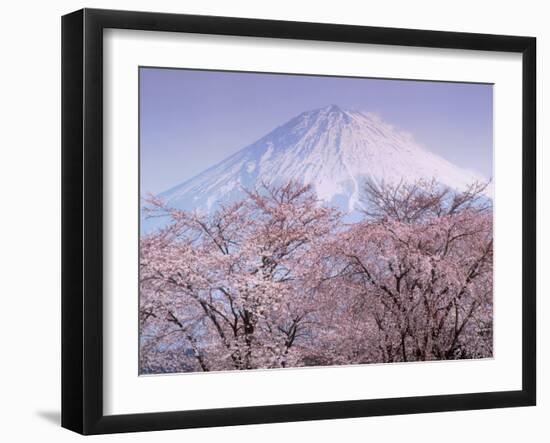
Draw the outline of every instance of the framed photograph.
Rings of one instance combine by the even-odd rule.
[[[62,426],[83,434],[93,434],[536,405],[536,321],[535,38],[217,17],[84,9],[62,17],[62,253]]]

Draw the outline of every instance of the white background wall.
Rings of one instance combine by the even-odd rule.
[[[159,0],[65,1],[12,1],[2,4],[0,31],[0,203],[0,375],[0,437],[4,441],[71,441],[83,438],[59,427],[60,387],[60,16],[82,7],[126,9],[308,21],[536,36],[538,41],[539,245],[539,276],[550,271],[550,237],[539,228],[549,221],[549,182],[542,177],[544,169],[550,174],[550,156],[543,155],[544,134],[550,117],[550,95],[542,80],[550,75],[550,30],[545,2],[532,0],[488,2],[464,0],[453,2],[420,0],[375,2],[342,0],[328,2],[291,0],[263,1],[231,0],[204,0],[191,2]],[[548,346],[550,331],[545,313],[550,305],[544,296],[550,288],[550,284],[539,277],[539,386],[538,407],[299,423],[120,435],[96,437],[93,441],[240,441],[256,442],[361,440],[366,441],[456,442],[489,440],[501,442],[524,441],[542,442],[550,440],[550,366]]]

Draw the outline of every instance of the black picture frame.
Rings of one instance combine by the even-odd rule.
[[[525,37],[432,31],[190,15],[84,9],[63,16],[62,21],[62,426],[82,434],[96,434],[311,420],[524,406],[536,405],[536,85],[536,38]],[[103,270],[103,146],[103,31],[108,28],[325,41],[522,53],[523,77],[522,120],[523,189],[522,226],[522,390],[476,393],[265,406],[118,415],[103,415],[103,300],[102,296]]]

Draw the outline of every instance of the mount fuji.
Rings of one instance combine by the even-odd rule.
[[[209,212],[215,209],[219,203],[234,201],[244,195],[243,188],[253,188],[261,183],[272,184],[293,180],[312,185],[319,199],[350,214],[360,209],[360,196],[364,182],[370,180],[380,183],[412,182],[420,179],[433,180],[444,186],[459,190],[474,182],[484,182],[488,179],[475,172],[460,168],[417,144],[411,135],[398,130],[374,114],[342,109],[335,105],[305,112],[293,118],[255,142],[188,180],[158,195],[170,207],[188,210],[196,209]]]

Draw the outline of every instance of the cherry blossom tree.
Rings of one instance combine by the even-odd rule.
[[[358,313],[350,317],[363,319],[362,328],[367,330],[365,337],[366,360],[385,362],[484,357],[492,355],[492,263],[493,251],[492,228],[492,211],[489,199],[482,195],[486,185],[474,184],[464,191],[459,193],[440,188],[434,183],[399,184],[378,186],[367,182],[365,189],[367,218],[337,237],[333,245],[340,269],[331,283],[333,292],[340,292],[344,287],[352,306],[358,306]]]
[[[226,369],[245,369],[295,366],[299,358],[300,341],[316,307],[315,282],[320,279],[314,253],[333,231],[338,221],[338,213],[320,205],[309,187],[291,183],[279,187],[265,185],[259,190],[248,192],[246,199],[220,208],[213,216],[170,209],[159,200],[151,200],[154,215],[170,215],[171,222],[168,227],[142,239],[140,251],[141,280],[142,355],[146,358],[164,358],[164,353],[174,350],[185,356],[186,364],[204,371]],[[156,367],[156,363],[143,360],[144,366]]]

